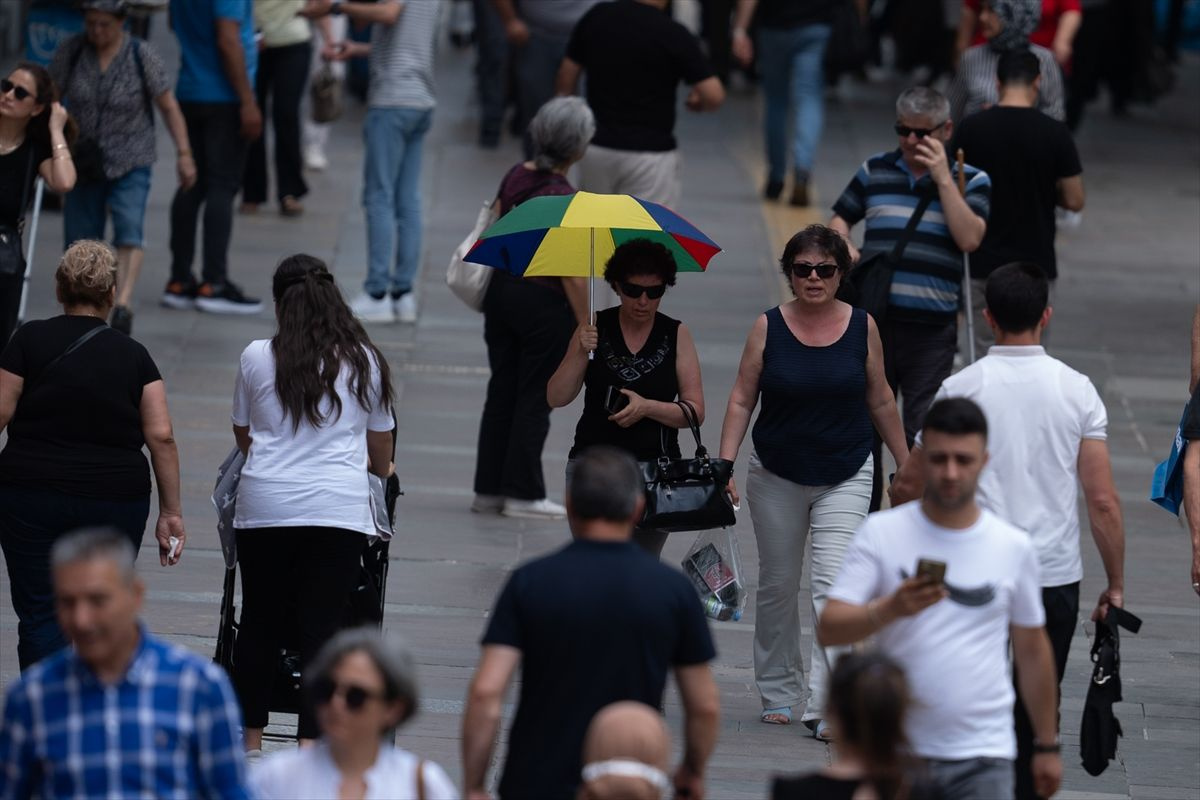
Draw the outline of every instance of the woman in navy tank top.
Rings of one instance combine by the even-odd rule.
[[[749,335],[726,410],[721,436],[720,457],[735,460],[755,408],[762,401],[753,431],[747,494],[759,552],[759,571],[754,648],[756,681],[763,707],[762,722],[789,724],[793,706],[808,698],[802,719],[818,739],[829,740],[832,734],[824,723],[824,697],[829,669],[838,652],[812,641],[811,670],[806,691],[800,645],[799,591],[806,539],[812,538],[811,593],[814,625],[852,537],[868,511],[874,466],[871,452],[876,429],[901,465],[909,453],[893,393],[885,379],[880,339],[874,319],[836,298],[838,286],[852,263],[847,244],[834,230],[814,224],[791,237],[779,262],[796,298],[760,315]],[[737,502],[737,488],[731,476],[729,491]]]

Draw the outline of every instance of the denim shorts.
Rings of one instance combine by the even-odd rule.
[[[67,194],[64,206],[64,237],[66,246],[80,239],[105,239],[106,217],[111,214],[113,226],[113,244],[117,247],[143,248],[143,225],[151,179],[151,167],[136,167],[118,178],[94,183],[79,184]]]

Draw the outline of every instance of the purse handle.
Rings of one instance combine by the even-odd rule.
[[[707,451],[701,441],[698,414],[690,401],[684,400],[675,400],[674,402],[681,410],[696,443],[695,457],[701,459],[707,458]],[[666,441],[666,434],[667,426],[663,425],[660,429],[660,460],[668,459]]]

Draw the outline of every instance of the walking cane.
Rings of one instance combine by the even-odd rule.
[[[36,183],[31,222],[28,229],[28,241],[25,255],[26,267],[23,279],[16,323],[17,329],[23,324],[26,312],[28,291],[33,267],[33,259],[45,184],[43,179],[39,177]]]
[[[965,314],[967,325],[967,330],[969,363],[973,363],[976,359],[971,279],[970,274],[969,254],[963,251],[963,291]],[[958,173],[957,178],[960,194],[965,198],[966,190],[964,150],[958,147],[956,154],[956,158]]]

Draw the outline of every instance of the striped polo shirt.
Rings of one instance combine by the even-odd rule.
[[[375,24],[370,39],[368,105],[372,107],[393,107],[423,109],[433,108],[435,104],[433,65],[437,24],[441,6],[440,0],[421,0],[421,2],[405,2],[396,23],[389,25]],[[401,0],[385,0],[396,3]]]
[[[962,278],[962,253],[954,241],[945,220],[942,206],[932,179],[928,174],[915,179],[899,149],[871,156],[862,165],[833,207],[834,213],[852,226],[865,218],[865,231],[861,251],[863,257],[891,250],[903,231],[924,192],[933,192],[934,199],[925,211],[895,270],[889,304],[889,318],[901,321],[941,324],[954,320],[958,309]],[[966,169],[966,201],[970,209],[986,221],[990,207],[991,184],[987,173],[967,164]],[[951,168],[957,181],[957,171],[952,164]]]

